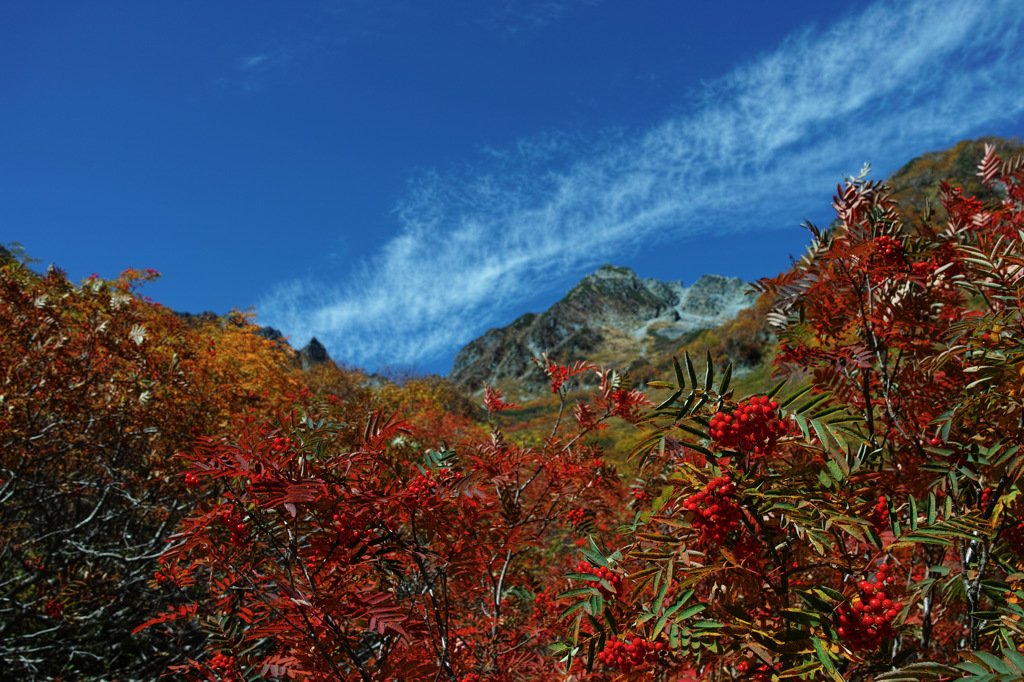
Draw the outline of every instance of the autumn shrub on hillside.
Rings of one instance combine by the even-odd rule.
[[[506,441],[492,418],[491,431],[429,450],[430,440],[453,434],[426,430],[378,410],[357,421],[357,404],[326,399],[298,403],[277,421],[253,424],[231,443],[207,442],[184,454],[188,482],[200,491],[205,502],[183,522],[162,562],[167,580],[184,590],[204,589],[206,597],[168,611],[144,627],[197,618],[211,635],[208,656],[178,668],[200,679],[236,679],[252,676],[333,680],[420,679],[538,679],[558,667],[546,652],[558,635],[557,615],[552,606],[560,575],[570,569],[569,537],[603,532],[592,520],[615,518],[621,494],[617,477],[583,439],[613,414],[635,418],[643,394],[622,388],[613,373],[602,374],[602,392],[593,403],[577,407],[575,418],[556,425],[542,448],[520,447]],[[489,415],[511,408],[498,393],[487,390]],[[550,366],[553,383],[562,367]]]
[[[75,286],[53,267],[41,276],[13,261],[0,268],[0,456],[0,657],[6,674],[20,679],[153,678],[203,642],[200,632],[185,630],[168,639],[151,632],[132,637],[132,630],[173,596],[154,580],[157,561],[181,516],[194,505],[172,454],[191,445],[195,437],[238,431],[249,419],[265,417],[288,391],[301,391],[287,360],[270,344],[249,333],[240,317],[219,328],[188,330],[172,312],[147,302],[134,291],[157,273],[129,271],[110,283],[95,277]]]

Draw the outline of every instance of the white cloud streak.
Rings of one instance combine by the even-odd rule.
[[[486,172],[421,176],[394,212],[401,231],[342,285],[300,280],[279,286],[257,306],[262,323],[281,328],[299,344],[315,334],[336,359],[367,366],[424,362],[450,354],[491,325],[508,323],[501,312],[549,288],[552,281],[606,262],[610,255],[655,239],[681,239],[700,234],[707,215],[737,231],[793,226],[794,217],[815,208],[807,203],[866,162],[889,167],[953,139],[986,132],[982,128],[1019,117],[1024,108],[1024,6],[1018,0],[880,2],[828,28],[795,33],[776,49],[703,88],[687,111],[641,132],[609,134],[597,145],[558,135],[541,136],[509,150],[487,152]]]

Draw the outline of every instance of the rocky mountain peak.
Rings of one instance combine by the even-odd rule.
[[[620,367],[645,356],[649,349],[670,343],[687,332],[717,326],[733,318],[741,310],[754,304],[756,295],[746,293],[747,285],[740,279],[706,274],[689,287],[678,281],[670,282],[641,278],[630,268],[606,265],[586,276],[545,313],[523,315],[507,327],[490,330],[464,348],[457,356],[449,379],[470,391],[480,390],[484,381],[493,384],[512,382],[527,392],[544,389],[544,379],[530,359],[544,352],[559,362],[583,359]]]
[[[312,337],[306,346],[297,352],[303,371],[307,371],[314,365],[326,363],[331,360],[325,348],[322,344],[316,337]]]

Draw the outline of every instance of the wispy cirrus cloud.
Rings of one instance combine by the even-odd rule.
[[[394,213],[401,230],[341,285],[307,280],[281,284],[258,305],[261,322],[281,328],[300,343],[315,334],[335,357],[360,364],[414,364],[449,354],[493,324],[507,322],[501,312],[533,296],[552,279],[544,273],[581,273],[605,261],[616,252],[658,238],[684,238],[698,234],[708,212],[738,231],[769,227],[772,215],[785,227],[805,210],[811,197],[870,160],[884,167],[1023,113],[1024,105],[1024,6],[1014,0],[879,2],[833,26],[797,32],[774,51],[703,87],[687,111],[643,130],[610,133],[597,140],[554,134],[542,135],[509,149],[486,151],[478,167],[469,172],[426,174],[416,179]],[[755,216],[744,209],[753,204],[760,208]]]

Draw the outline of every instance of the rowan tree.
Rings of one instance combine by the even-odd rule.
[[[249,425],[234,443],[207,442],[184,455],[189,483],[202,491],[203,504],[183,522],[162,562],[168,579],[183,590],[206,589],[206,597],[149,621],[143,628],[183,619],[195,619],[212,635],[207,655],[176,669],[195,679],[227,679],[253,675],[271,678],[337,679],[535,679],[558,670],[558,661],[546,655],[554,636],[552,613],[542,602],[558,588],[549,581],[569,567],[568,539],[593,528],[576,515],[613,515],[621,492],[617,476],[585,442],[584,436],[614,414],[634,419],[643,394],[623,387],[614,374],[601,374],[601,392],[591,407],[578,407],[576,422],[556,423],[543,447],[522,447],[507,442],[492,418],[490,431],[430,450],[430,441],[452,436],[447,430],[431,431],[377,410],[356,423],[357,402],[313,399],[275,421]],[[491,415],[509,407],[496,392],[488,391],[486,407]],[[551,365],[554,391],[561,389],[559,367]],[[596,371],[578,364],[573,371]]]
[[[1016,679],[1024,670],[1021,647],[1020,473],[1022,335],[1024,162],[1003,164],[989,148],[978,173],[998,199],[986,205],[945,184],[940,190],[949,223],[903,225],[886,187],[860,176],[839,187],[834,201],[839,223],[826,234],[811,227],[814,239],[807,255],[788,272],[759,284],[776,299],[771,316],[783,346],[777,365],[783,375],[810,378],[810,386],[789,396],[782,383],[766,395],[734,397],[728,369],[718,382],[710,357],[702,380],[688,356],[676,366],[675,381],[655,384],[671,393],[645,420],[652,429],[634,451],[644,465],[663,481],[660,494],[633,521],[628,542],[617,548],[590,546],[565,598],[573,627],[560,649],[568,662],[625,679],[901,679]],[[606,579],[594,587],[587,574],[594,569],[620,577],[631,586],[627,596],[610,592]]]

